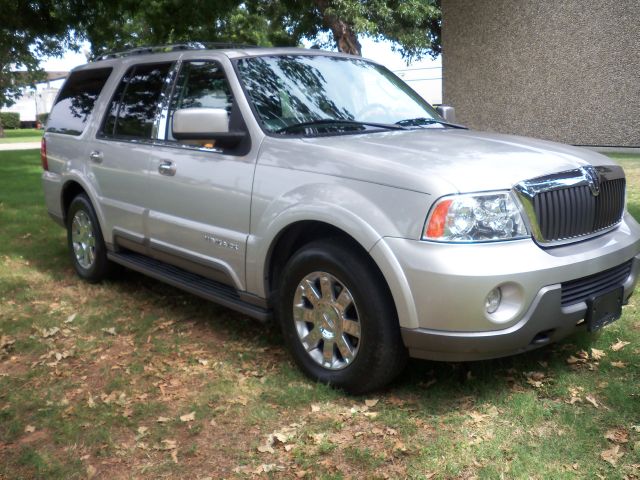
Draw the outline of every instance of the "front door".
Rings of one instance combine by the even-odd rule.
[[[162,115],[158,135],[159,139],[153,149],[149,167],[148,230],[151,254],[159,259],[244,290],[244,270],[245,250],[250,222],[250,205],[255,159],[244,146],[228,149],[219,149],[212,140],[176,141],[171,134],[172,115],[175,110],[183,108],[223,108],[227,110],[231,124],[244,124],[222,67],[216,60],[183,61],[180,68],[171,99]]]

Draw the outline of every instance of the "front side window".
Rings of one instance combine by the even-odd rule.
[[[433,108],[401,80],[384,67],[362,60],[340,57],[316,55],[283,55],[246,58],[238,60],[237,65],[241,80],[264,128],[271,133],[296,133],[296,126],[304,127],[297,132],[309,131],[305,128],[310,124],[315,125],[314,132],[322,129],[327,132],[349,129],[361,130],[367,124],[375,124],[400,127],[429,125],[441,120]]]
[[[102,133],[107,136],[140,139],[151,139],[161,96],[168,80],[168,74],[171,68],[172,63],[163,63],[159,64],[145,64],[131,67],[126,73],[117,89],[111,104],[104,124]]]
[[[230,88],[223,70],[219,63],[214,61],[189,61],[184,63],[179,73],[170,106],[166,124],[166,139],[173,139],[171,133],[172,117],[174,112],[179,109],[194,108],[213,108],[226,110],[230,117],[234,101]]]
[[[47,132],[59,133],[73,135],[78,135],[82,134],[98,98],[112,71],[112,68],[101,68],[84,70],[73,72],[65,83],[50,113],[47,123]]]

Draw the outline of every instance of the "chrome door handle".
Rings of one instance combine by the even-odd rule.
[[[102,152],[97,151],[93,151],[89,154],[89,158],[92,162],[97,163],[101,163],[103,159],[103,155]]]
[[[165,161],[161,162],[158,168],[159,173],[166,176],[174,176],[176,172],[176,167],[174,163],[170,161]]]

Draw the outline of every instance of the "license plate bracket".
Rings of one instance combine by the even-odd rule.
[[[588,331],[594,332],[611,323],[620,318],[622,310],[623,287],[619,287],[605,293],[591,297],[587,302],[588,307],[586,319],[588,327]]]

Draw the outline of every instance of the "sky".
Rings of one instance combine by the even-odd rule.
[[[441,56],[434,60],[427,56],[423,60],[407,65],[399,53],[392,51],[391,42],[374,41],[368,38],[361,38],[363,57],[371,59],[385,66],[404,79],[407,83],[430,103],[442,103],[442,92],[441,79],[442,75],[441,64]],[[83,52],[73,52],[69,51],[61,58],[50,58],[43,62],[43,68],[48,71],[68,71],[75,67],[86,63],[86,58]],[[82,49],[88,52],[88,44]]]

